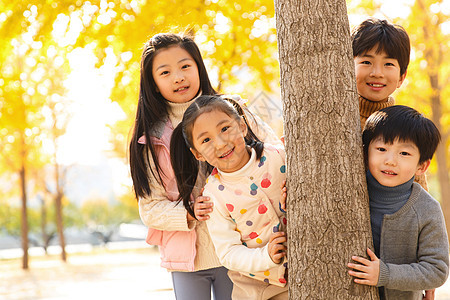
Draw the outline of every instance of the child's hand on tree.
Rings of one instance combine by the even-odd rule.
[[[367,248],[367,252],[370,258],[370,260],[357,256],[352,256],[352,259],[361,264],[348,263],[348,267],[352,269],[348,273],[352,276],[357,277],[353,280],[357,283],[360,284],[375,286],[378,282],[380,264],[378,259],[374,252]]]
[[[271,236],[269,240],[268,247],[268,251],[269,255],[273,262],[277,264],[281,263],[283,257],[286,256],[286,252],[287,248],[286,247],[283,243],[287,242],[286,236],[284,232],[276,232],[271,234]]]

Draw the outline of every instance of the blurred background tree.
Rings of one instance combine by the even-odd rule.
[[[273,1],[177,0],[161,1],[131,0],[93,1],[73,0],[49,2],[40,0],[20,1],[0,0],[0,33],[3,42],[0,51],[0,197],[0,225],[12,234],[21,220],[23,248],[27,249],[28,226],[31,230],[40,225],[42,234],[47,230],[51,235],[57,223],[52,215],[59,210],[63,212],[61,220],[65,227],[75,226],[75,219],[82,220],[86,227],[88,212],[82,213],[81,206],[70,194],[69,186],[74,180],[63,176],[80,166],[80,162],[69,163],[62,158],[80,148],[92,146],[92,155],[94,148],[87,136],[69,150],[62,144],[73,137],[72,119],[82,111],[89,110],[89,106],[77,106],[80,102],[93,103],[106,94],[104,101],[115,107],[120,113],[101,125],[108,127],[105,134],[96,138],[107,140],[102,151],[108,163],[118,165],[127,174],[128,136],[133,122],[138,95],[139,69],[143,44],[153,35],[160,32],[187,32],[193,35],[201,50],[214,87],[222,93],[238,94],[249,100],[249,107],[261,101],[279,106],[279,69]],[[369,16],[384,18],[404,26],[410,35],[413,49],[406,82],[395,96],[397,103],[413,106],[435,121],[443,134],[443,140],[429,173],[430,192],[443,203],[449,225],[449,147],[448,130],[450,125],[449,98],[449,58],[450,8],[450,0],[381,1],[353,0],[347,1],[350,23],[353,27]],[[138,220],[136,200],[132,196],[130,180],[122,178],[116,185],[121,190],[114,195],[116,205],[108,200],[107,205],[90,216],[105,214],[109,206],[122,205]],[[74,87],[73,81],[82,81],[83,72],[100,74],[98,82],[80,84]],[[32,222],[33,211],[41,205],[37,195],[45,195],[46,214],[40,209],[40,222]],[[282,134],[280,114],[268,113],[266,120]],[[81,75],[74,76],[82,62],[93,64],[90,70],[81,69]],[[109,111],[94,111],[94,118],[100,120]],[[96,198],[88,195],[82,200],[94,204]],[[55,209],[55,200],[62,199],[62,206]],[[17,210],[20,206],[22,217],[16,220]],[[27,258],[24,254],[23,267],[27,267]],[[78,207],[78,215],[69,207]],[[116,222],[130,218],[117,217]],[[99,223],[111,221],[98,219]],[[48,220],[43,227],[42,220]]]

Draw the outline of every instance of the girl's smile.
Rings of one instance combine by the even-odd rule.
[[[224,154],[219,157],[219,158],[223,159],[224,158],[229,158],[232,154],[234,150],[234,148],[228,151]]]

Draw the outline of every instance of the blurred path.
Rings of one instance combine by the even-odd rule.
[[[49,299],[56,300],[87,299],[129,299],[138,300],[142,299],[169,300],[175,300],[173,293],[170,273],[160,267],[159,254],[157,249],[147,246],[146,248],[125,250],[112,250],[100,249],[92,253],[68,255],[68,262],[64,265],[56,255],[50,258],[40,257],[30,257],[30,271],[22,271],[21,266],[21,259],[0,261],[0,299],[10,300],[15,299],[26,300]]]
[[[41,257],[30,257],[30,271],[21,270],[21,259],[5,260],[0,260],[0,300],[38,300],[42,299],[57,300],[73,300],[77,299],[94,300],[103,299],[114,300],[118,299],[149,300],[175,300],[172,288],[170,273],[160,267],[159,253],[157,249],[143,244],[143,248],[122,250],[114,250],[102,248],[96,249],[92,252],[80,254],[69,254],[68,263],[64,264],[59,260],[59,256]],[[450,300],[450,280],[445,285],[436,290],[436,300]]]

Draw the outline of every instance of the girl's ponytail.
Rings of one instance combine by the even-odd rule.
[[[173,131],[170,144],[170,152],[171,162],[176,178],[180,201],[182,200],[184,206],[191,215],[196,219],[191,203],[191,194],[196,182],[199,170],[199,163],[190,150],[190,148],[185,139],[183,134],[182,123],[180,123]]]

